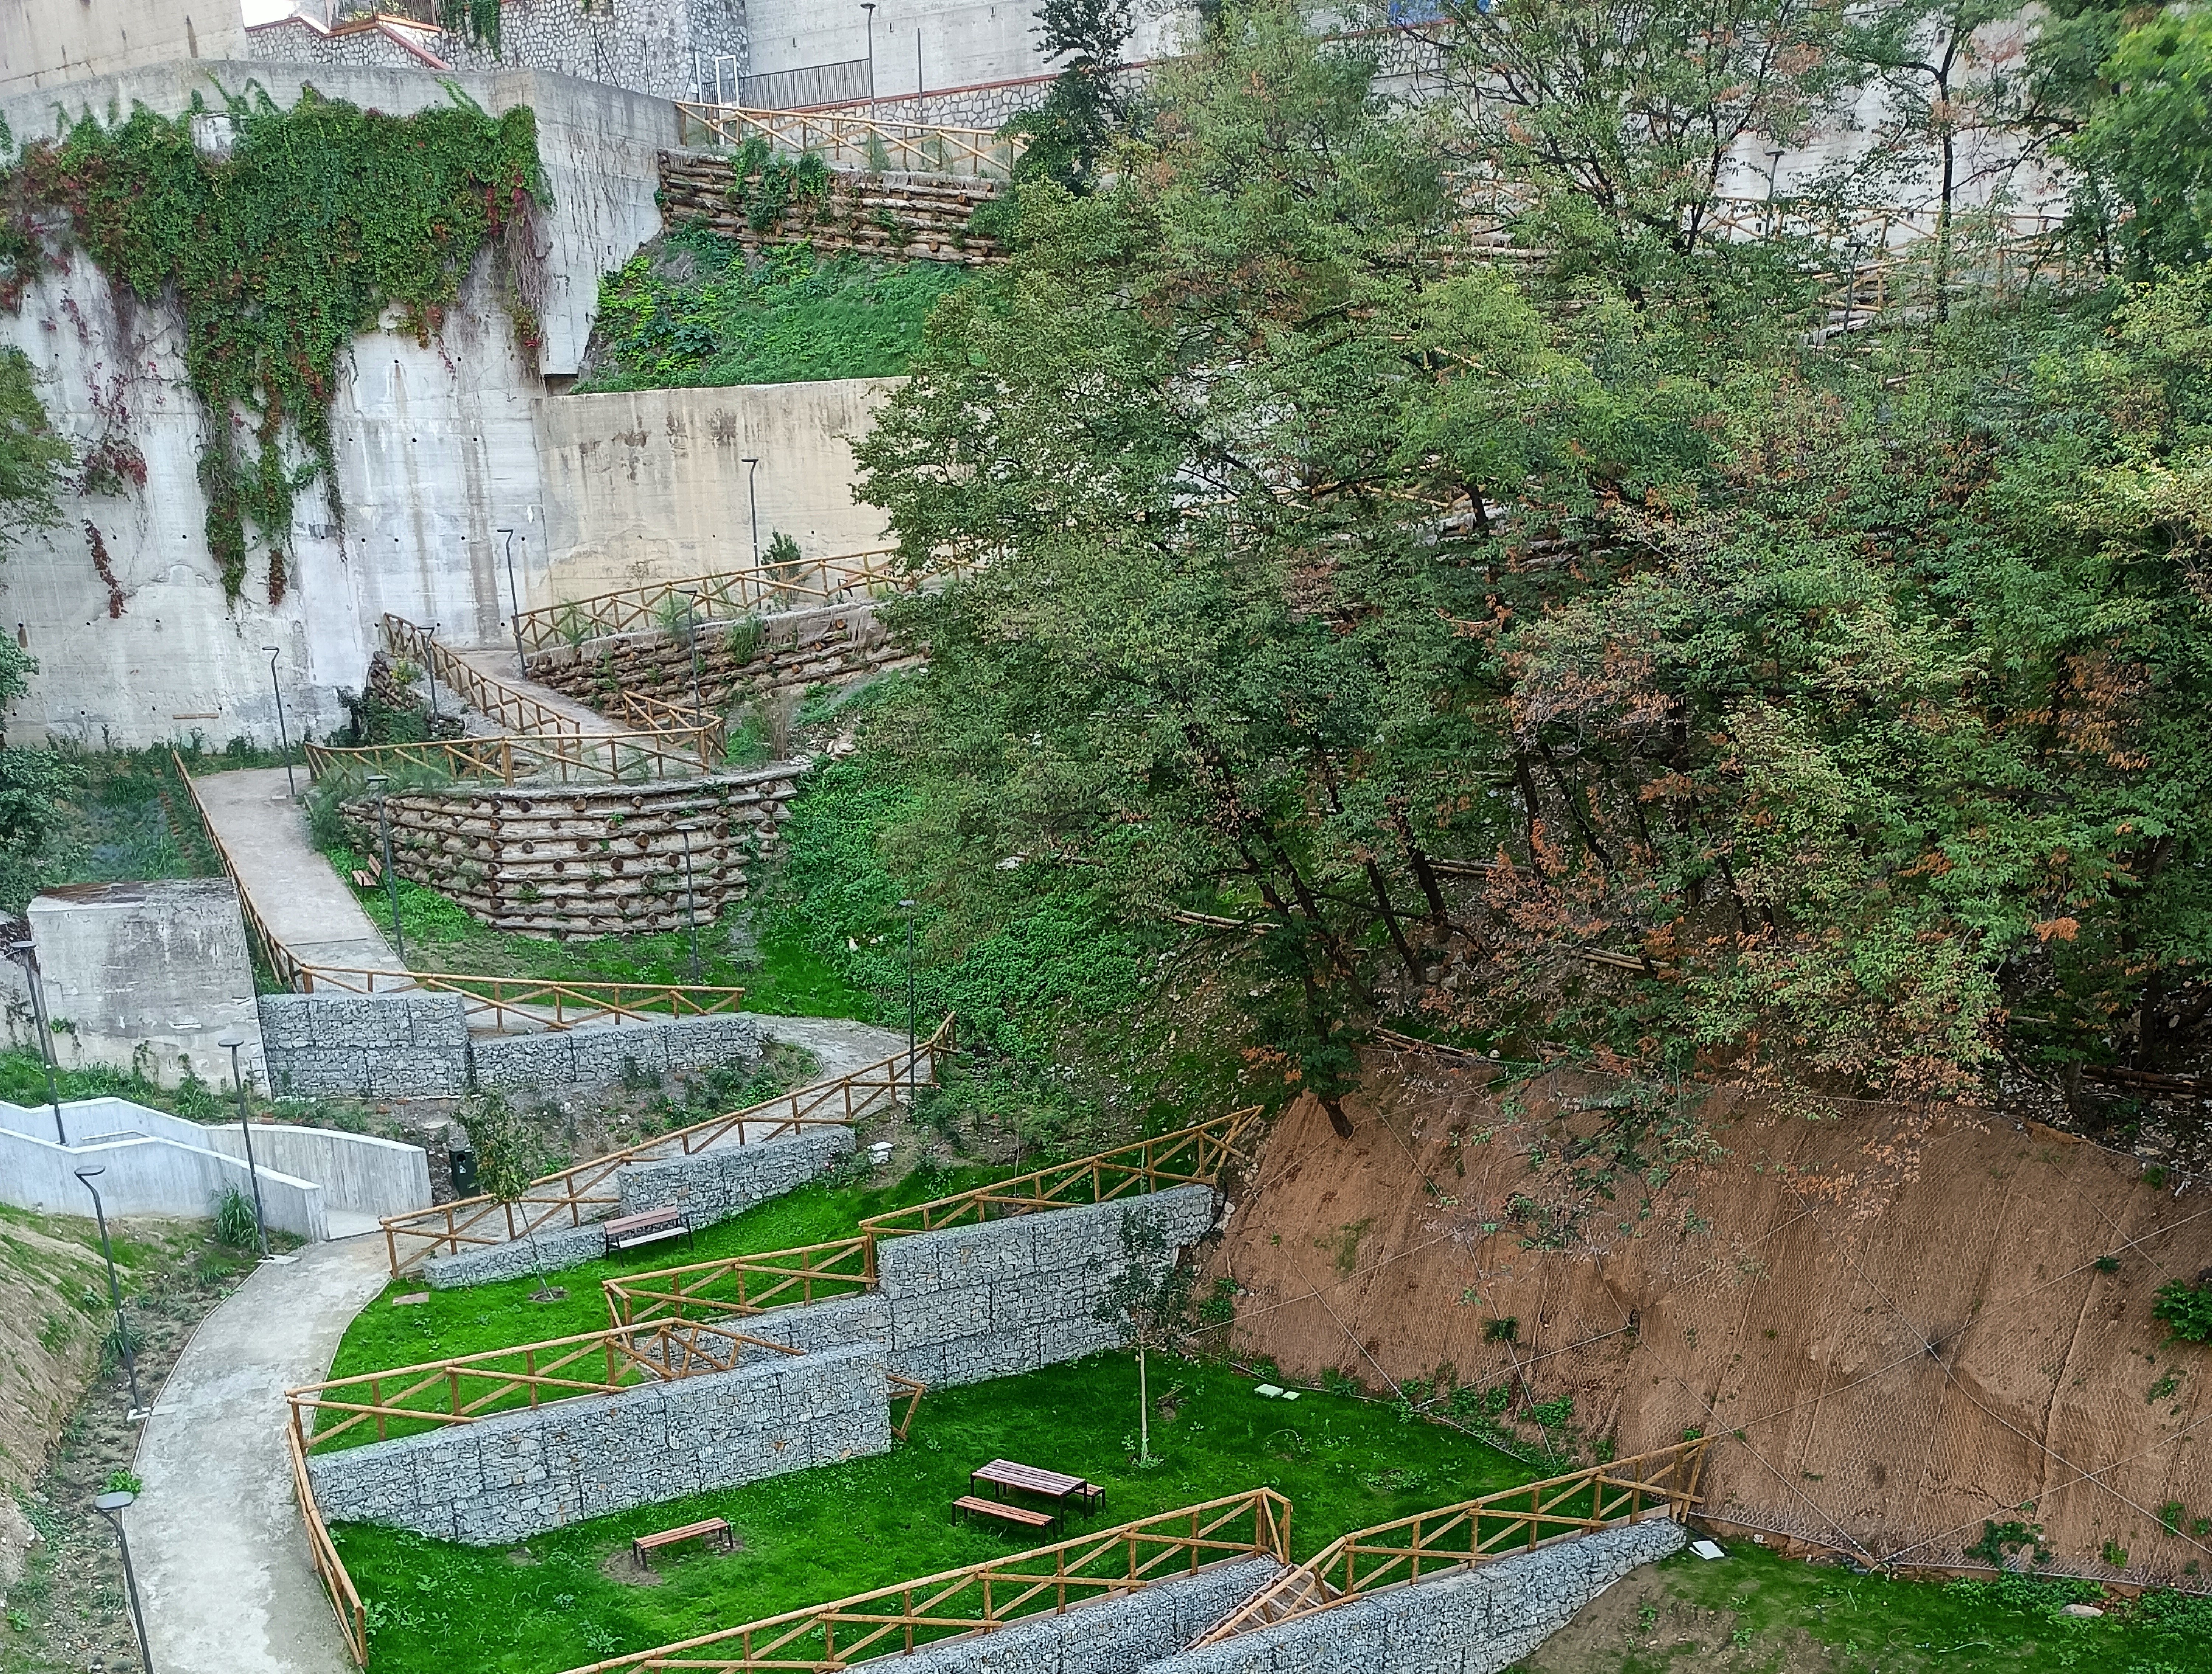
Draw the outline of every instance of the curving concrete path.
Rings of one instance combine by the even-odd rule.
[[[325,1377],[346,1326],[388,1279],[381,1238],[356,1238],[303,1247],[295,1264],[260,1266],[200,1324],[159,1395],[140,1440],[134,1467],[145,1486],[127,1521],[154,1666],[163,1674],[354,1674],[336,1618],[311,1565],[294,1495],[284,1437],[284,1391]]]

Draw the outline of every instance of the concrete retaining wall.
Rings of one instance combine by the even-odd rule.
[[[1657,1519],[1608,1530],[1415,1585],[1386,1590],[1321,1614],[1238,1636],[1218,1645],[1150,1663],[1143,1674],[1497,1674],[1528,1655],[1614,1580],[1682,1548],[1688,1536],[1679,1523]]]
[[[64,1147],[53,1141],[50,1111],[22,1112],[13,1106],[0,1106],[0,1201],[40,1213],[90,1215],[93,1201],[74,1171],[96,1163],[105,1171],[95,1181],[109,1216],[145,1214],[206,1219],[229,1186],[250,1194],[253,1185],[245,1164],[213,1150],[191,1147],[165,1138],[131,1135]],[[313,1241],[329,1236],[321,1186],[263,1166],[258,1172],[264,1211],[269,1225]],[[25,1127],[15,1126],[15,1118],[27,1114],[34,1119]]]
[[[477,1423],[314,1457],[309,1465],[321,1512],[328,1520],[370,1522],[474,1545],[506,1544],[581,1520],[820,1465],[888,1452],[890,1443],[885,1367],[880,1348],[863,1343],[666,1384],[490,1416]]]
[[[795,1189],[853,1151],[854,1141],[850,1129],[814,1129],[790,1138],[746,1145],[727,1143],[690,1157],[622,1167],[616,1178],[621,1202],[609,1214],[628,1214],[674,1202],[686,1208],[695,1227],[709,1225]],[[559,1269],[605,1254],[605,1233],[594,1221],[582,1226],[550,1229],[535,1238],[428,1260],[422,1269],[426,1281],[433,1288],[459,1288]]]
[[[1161,1215],[1171,1249],[1194,1242],[1212,1227],[1216,1207],[1211,1188],[1189,1185],[1143,1196],[879,1240],[877,1257],[879,1287],[891,1311],[891,1368],[939,1387],[972,1383],[1073,1360],[1121,1343],[1122,1334],[1093,1317],[1108,1280],[1121,1266],[1121,1228],[1124,1214],[1148,1209]]]
[[[1085,1602],[1064,1614],[1033,1616],[996,1632],[946,1641],[896,1660],[896,1674],[1133,1674],[1152,1660],[1173,1654],[1231,1611],[1278,1573],[1279,1566],[1267,1557],[1229,1560],[1142,1588],[1133,1593]]]

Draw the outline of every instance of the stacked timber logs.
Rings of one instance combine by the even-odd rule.
[[[744,205],[731,196],[736,180],[733,157],[720,152],[660,151],[660,205],[666,225],[699,219],[720,234],[749,247],[807,240],[818,249],[977,265],[1005,259],[998,241],[969,230],[975,210],[997,198],[1004,188],[995,181],[941,175],[831,172],[826,194],[819,199],[793,198],[773,223],[757,231],[750,223]],[[758,186],[756,174],[746,180],[749,190]]]
[[[818,685],[844,685],[918,660],[889,637],[869,604],[856,604],[775,615],[760,624],[702,624],[693,642],[683,630],[651,630],[591,640],[574,648],[561,647],[529,654],[530,678],[611,716],[620,715],[619,693],[627,691],[684,704],[692,697],[695,654],[701,696],[711,709],[774,692],[804,691]]]
[[[676,930],[686,925],[686,848],[693,912],[709,925],[725,904],[746,898],[750,868],[771,853],[799,770],[788,763],[692,779],[621,785],[494,786],[398,794],[388,799],[395,868],[402,877],[445,893],[480,921],[499,928],[557,939]],[[366,797],[343,806],[356,842],[372,853],[377,838],[375,803]]]

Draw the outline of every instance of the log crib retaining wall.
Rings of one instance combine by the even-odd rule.
[[[686,841],[694,909],[699,922],[710,925],[726,904],[746,898],[750,866],[771,852],[801,767],[787,762],[757,770],[628,785],[469,788],[466,791],[408,791],[389,798],[395,868],[403,878],[436,889],[494,928],[557,939],[672,931],[686,926]],[[374,801],[362,797],[343,807],[349,830],[362,853],[375,854],[380,843]]]
[[[736,181],[735,159],[732,153],[669,150],[659,153],[659,198],[665,225],[672,227],[690,220],[702,220],[714,230],[749,247],[805,240],[824,252],[853,251],[878,257],[933,260],[975,265],[1005,259],[998,241],[969,230],[975,210],[1000,196],[1001,184],[977,179],[914,173],[832,172],[825,195],[818,200],[793,199],[767,228],[754,229],[743,206],[730,199]]]
[[[775,614],[764,618],[757,647],[749,630],[719,623],[701,625],[696,636],[700,693],[711,707],[759,692],[799,692],[817,685],[842,685],[920,661],[892,642],[870,604],[860,603]],[[693,694],[693,648],[681,631],[650,630],[598,637],[579,646],[532,653],[526,660],[532,679],[586,704],[614,714],[616,695],[625,690],[689,706]]]

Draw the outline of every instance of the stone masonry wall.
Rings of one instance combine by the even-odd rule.
[[[1152,1660],[1172,1654],[1224,1616],[1279,1572],[1272,1558],[1247,1557],[1220,1561],[1121,1595],[1076,1604],[1065,1614],[1033,1616],[988,1635],[966,1635],[915,1652],[890,1665],[900,1674],[1131,1674]]]
[[[1655,1519],[1597,1532],[1418,1584],[1384,1590],[1322,1613],[1234,1637],[1219,1644],[1150,1663],[1142,1674],[1497,1674],[1527,1657],[1607,1586],[1636,1568],[1680,1550],[1688,1537],[1680,1524]]]
[[[269,995],[259,997],[258,1008],[269,1082],[276,1093],[297,1095],[337,1094],[390,1098],[459,1096],[468,1091],[470,1041],[464,1002],[459,995],[403,993],[387,995]]]
[[[674,1202],[686,1208],[694,1228],[713,1224],[799,1187],[853,1152],[854,1141],[850,1129],[813,1129],[792,1137],[745,1145],[726,1143],[689,1157],[623,1166],[616,1176],[619,1202],[607,1215],[630,1214]],[[549,1229],[531,1240],[496,1245],[428,1260],[422,1270],[433,1288],[457,1288],[511,1279],[537,1271],[555,1271],[605,1254],[605,1233],[593,1220],[581,1226]],[[791,1328],[803,1333],[817,1328],[804,1319]]]
[[[373,995],[329,994],[261,995],[258,1008],[270,1083],[278,1093],[399,1098],[459,1096],[476,1088],[596,1087],[640,1072],[656,1074],[758,1062],[758,1025],[748,1016],[719,1015],[471,1039],[462,996],[452,994],[402,993]]]
[[[1187,1185],[1152,1195],[878,1240],[877,1260],[879,1287],[890,1308],[891,1368],[938,1387],[972,1383],[1072,1360],[1119,1344],[1121,1334],[1093,1318],[1105,1284],[1121,1263],[1120,1230],[1124,1213],[1148,1208],[1161,1215],[1170,1248],[1192,1244],[1211,1229],[1216,1209],[1211,1188]]]
[[[309,1468],[322,1515],[330,1520],[369,1522],[473,1545],[509,1544],[581,1520],[820,1465],[888,1452],[890,1444],[885,1364],[879,1347],[857,1343],[794,1358],[774,1355],[757,1366],[489,1416],[476,1423],[310,1458]]]
[[[697,649],[701,694],[711,707],[763,692],[800,691],[818,685],[840,685],[919,661],[892,642],[868,604],[853,604],[779,614],[765,618],[757,648],[750,648],[750,636],[702,628]],[[627,690],[687,704],[692,695],[693,653],[682,634],[656,630],[605,636],[576,647],[533,653],[527,660],[531,678],[580,702],[611,712],[613,694]]]
[[[685,843],[689,843],[693,910],[701,924],[711,924],[725,905],[747,897],[751,867],[772,851],[800,770],[781,763],[768,768],[629,785],[486,786],[409,792],[389,798],[395,867],[402,877],[438,890],[495,928],[556,939],[667,932],[686,927]],[[356,842],[374,853],[380,840],[373,800],[347,802],[343,811]]]
[[[1005,259],[998,241],[969,230],[975,210],[1001,195],[1003,186],[991,180],[932,174],[835,171],[823,199],[793,201],[772,226],[757,231],[729,196],[735,181],[735,155],[730,152],[671,150],[659,153],[660,199],[665,226],[696,219],[747,247],[805,240],[823,251],[854,251],[872,255],[980,265]]]

